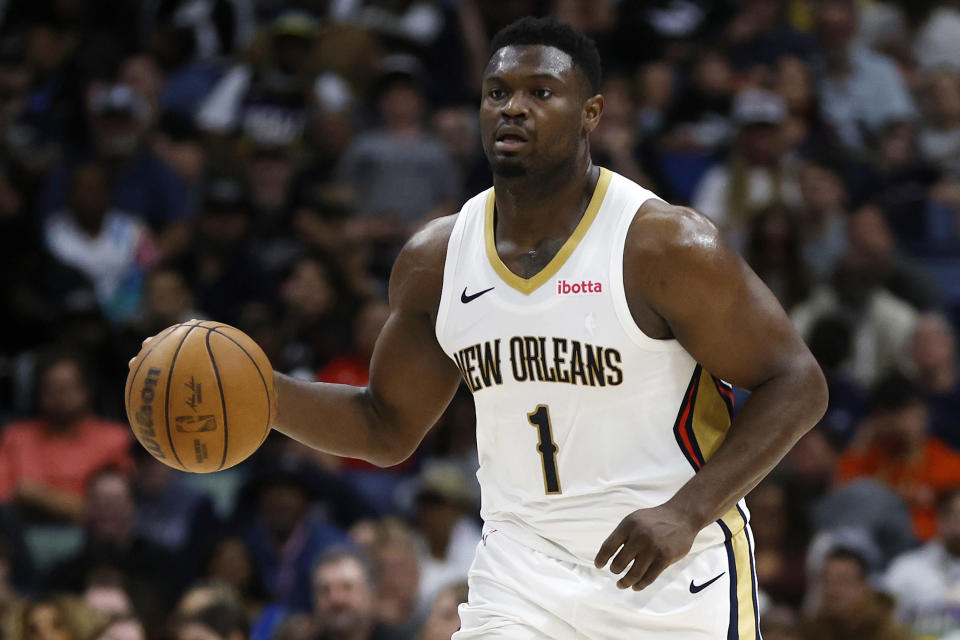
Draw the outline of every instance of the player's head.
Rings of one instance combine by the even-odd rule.
[[[593,41],[569,26],[549,19],[521,18],[494,35],[489,60],[484,71],[480,112],[481,137],[485,153],[495,174],[506,178],[547,172],[589,152],[587,137],[599,122],[603,107],[603,98],[599,94],[601,75],[600,57]]]

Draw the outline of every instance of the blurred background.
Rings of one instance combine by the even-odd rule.
[[[955,0],[188,0],[2,0],[0,4],[0,633],[3,640],[285,640],[446,639],[458,625],[456,609],[480,531],[472,399],[463,389],[412,459],[390,470],[321,454],[276,435],[238,468],[207,476],[181,474],[161,465],[133,441],[121,407],[126,364],[145,336],[188,318],[212,318],[237,326],[258,341],[278,370],[306,379],[365,384],[372,345],[387,316],[386,279],[399,247],[424,220],[450,213],[492,181],[479,146],[476,116],[480,78],[491,34],[522,15],[552,15],[595,38],[604,60],[606,112],[592,139],[594,161],[637,181],[672,203],[692,205],[711,218],[781,301],[827,374],[832,398],[827,415],[750,496],[764,633],[767,640],[960,638],[960,378],[955,337],[960,311],[960,3]]]

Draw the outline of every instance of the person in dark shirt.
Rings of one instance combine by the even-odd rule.
[[[85,507],[85,542],[80,551],[54,567],[47,576],[46,585],[50,590],[80,592],[91,582],[116,582],[126,587],[136,610],[144,616],[145,621],[155,621],[167,612],[177,587],[172,556],[163,548],[136,534],[133,527],[137,515],[130,483],[124,475],[115,471],[105,471],[91,481],[86,492]]]
[[[960,450],[960,426],[956,419],[960,412],[960,368],[957,361],[957,348],[955,331],[946,318],[939,314],[929,313],[918,318],[912,339],[910,351],[917,381],[925,395],[929,408],[931,433],[942,440],[955,450]]]

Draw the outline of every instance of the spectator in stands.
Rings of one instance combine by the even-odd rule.
[[[871,477],[895,490],[909,506],[915,534],[922,540],[929,540],[935,533],[935,505],[939,495],[960,485],[960,456],[928,433],[928,410],[919,387],[901,374],[893,374],[880,381],[872,391],[871,412],[860,426],[850,446],[838,462],[837,481],[843,483],[859,477]]]
[[[745,259],[778,299],[783,307],[788,311],[795,305],[805,299],[809,293],[811,280],[802,255],[800,221],[796,213],[777,205],[773,205],[757,213],[750,226],[746,242]]]
[[[243,536],[253,556],[257,571],[262,577],[274,603],[282,604],[292,611],[303,611],[310,608],[310,569],[328,546],[347,542],[346,535],[341,529],[326,520],[319,503],[313,503],[313,488],[308,482],[304,465],[285,460],[266,466],[254,480],[257,510],[253,520],[244,529]]]
[[[861,269],[874,274],[881,286],[898,298],[908,303],[914,308],[920,310],[936,309],[942,307],[942,299],[934,283],[922,270],[899,251],[891,229],[882,211],[877,205],[867,203],[861,206],[849,215],[847,221],[848,245],[846,257]]]
[[[759,589],[775,602],[797,606],[802,602],[804,591],[804,566],[805,538],[808,532],[803,520],[803,511],[792,501],[786,484],[766,479],[747,496],[755,541],[755,565]]]
[[[865,390],[853,380],[846,366],[852,350],[852,341],[853,331],[850,323],[843,316],[823,316],[817,320],[811,329],[807,340],[809,348],[823,371],[828,383],[829,395],[828,409],[819,426],[835,447],[844,448],[853,437],[856,429],[867,412],[867,395]]]
[[[487,188],[492,180],[489,167],[482,152],[479,134],[479,124],[473,109],[464,106],[440,108],[434,113],[431,124],[432,131],[445,145],[447,150],[455,162],[458,173],[461,177],[461,191],[456,201],[461,202]]]
[[[887,570],[883,580],[884,588],[897,599],[898,618],[918,636],[942,638],[960,632],[960,618],[957,613],[960,608],[960,486],[943,495],[937,509],[937,537],[918,549],[903,554],[895,559]]]
[[[202,574],[203,579],[213,582],[229,585],[241,600],[242,606],[247,613],[250,620],[255,620],[264,604],[269,601],[269,594],[258,572],[251,553],[242,539],[235,536],[229,536],[219,540],[213,547],[206,561]]]
[[[466,582],[458,582],[443,589],[434,600],[428,617],[418,635],[416,640],[448,640],[453,633],[459,629],[460,625],[458,606],[467,601],[468,587]]]
[[[128,593],[115,579],[109,577],[101,581],[88,584],[82,595],[83,602],[88,607],[99,614],[102,619],[107,620],[122,616],[132,615],[133,611],[133,604]]]
[[[49,175],[40,204],[41,212],[47,214],[60,210],[67,202],[71,178],[77,165],[94,159],[107,168],[108,184],[112,193],[110,200],[116,208],[138,217],[149,225],[158,238],[158,246],[162,255],[174,254],[180,249],[188,236],[186,219],[189,213],[189,196],[186,184],[147,145],[147,132],[150,124],[149,107],[144,98],[127,85],[91,86],[87,103],[92,149],[68,160]]]
[[[388,628],[392,634],[402,637],[413,637],[421,624],[427,603],[418,601],[420,580],[419,555],[415,538],[407,525],[398,520],[388,519],[380,523],[375,541],[369,551],[372,557],[375,574],[376,592],[375,617],[377,622]]]
[[[461,178],[456,174],[456,165],[443,143],[425,129],[425,98],[422,87],[424,70],[416,59],[408,56],[393,56],[383,60],[374,92],[381,127],[358,135],[341,158],[339,170],[339,181],[352,185],[358,194],[360,212],[381,222],[379,234],[385,238],[404,238],[423,221],[458,210]]]
[[[881,288],[879,275],[848,254],[838,265],[829,282],[816,286],[808,299],[795,307],[790,314],[795,328],[809,341],[814,324],[823,317],[840,315],[853,327],[852,353],[846,368],[854,381],[865,388],[870,388],[884,373],[902,368],[909,362],[909,342],[915,325],[917,313],[910,305]]]
[[[925,396],[930,411],[931,434],[939,438],[956,450],[960,450],[960,426],[956,420],[960,412],[960,371],[958,367],[956,334],[948,320],[940,314],[922,314],[918,319],[911,343],[911,358],[917,382]]]
[[[32,602],[25,608],[21,624],[21,635],[14,640],[89,640],[100,622],[96,614],[75,598],[64,596],[51,598],[42,598]]]
[[[165,263],[156,266],[147,273],[144,284],[144,293],[139,313],[121,330],[120,339],[125,345],[122,349],[124,353],[137,353],[145,336],[153,335],[172,325],[192,319],[205,319],[205,315],[195,308],[196,298],[191,290],[184,273],[172,263]]]
[[[17,504],[24,516],[57,521],[77,522],[82,518],[84,492],[94,476],[105,468],[115,468],[127,471],[133,467],[129,452],[131,440],[130,430],[124,425],[103,419],[92,413],[91,404],[93,378],[80,357],[65,351],[53,351],[41,355],[36,365],[35,390],[37,417],[9,423],[0,433],[0,500]]]
[[[794,609],[784,605],[773,605],[761,614],[760,629],[764,640],[803,640],[802,631],[798,614]]]
[[[799,185],[803,200],[801,211],[802,247],[803,260],[815,280],[823,280],[829,277],[838,262],[847,251],[846,191],[838,161],[825,157],[812,156],[803,160],[799,175]]]
[[[135,447],[136,464],[133,481],[137,510],[134,529],[137,534],[162,547],[177,558],[177,573],[184,579],[193,577],[199,570],[202,559],[208,552],[219,533],[220,523],[214,511],[213,503],[209,494],[186,481],[185,475],[158,461],[144,447]]]
[[[692,205],[716,223],[732,246],[741,252],[745,249],[747,229],[761,211],[774,204],[797,208],[803,204],[797,180],[797,168],[790,156],[784,154],[782,127],[787,117],[786,104],[778,94],[762,89],[748,88],[738,94],[733,103],[731,117],[738,127],[737,139],[726,163],[712,168],[705,174],[692,199]]]
[[[788,115],[783,126],[783,134],[786,148],[809,154],[825,149],[831,149],[837,146],[836,134],[824,120],[815,79],[809,64],[803,59],[794,55],[785,55],[776,60],[774,85],[776,92],[785,100]]]
[[[239,177],[228,174],[212,174],[207,177],[202,189],[202,201],[197,215],[195,238],[175,263],[186,279],[201,311],[208,316],[229,324],[235,324],[247,304],[268,299],[270,283],[254,244],[255,232],[249,183]]]
[[[890,59],[855,42],[857,12],[855,0],[817,0],[813,11],[820,50],[816,66],[822,110],[844,145],[857,148],[864,148],[869,135],[877,132],[881,126],[895,119],[908,119],[915,115],[914,105],[898,69]]]
[[[953,0],[931,4],[918,5],[927,10],[925,18],[917,30],[913,46],[913,54],[922,69],[947,68],[958,69],[960,65],[960,9]]]
[[[258,37],[248,54],[249,63],[236,65],[219,82],[204,100],[197,115],[197,124],[201,129],[220,136],[239,135],[261,143],[283,147],[298,144],[302,135],[311,103],[338,106],[350,100],[350,90],[340,77],[330,72],[321,72],[317,65],[320,24],[309,13],[291,10],[279,14]]]
[[[313,640],[398,640],[407,636],[395,636],[376,623],[375,600],[375,580],[372,569],[366,560],[360,556],[342,549],[334,548],[320,558],[313,571],[313,608],[317,633]]]
[[[715,165],[735,133],[735,127],[731,120],[731,106],[735,90],[734,73],[729,61],[722,51],[708,47],[692,63],[688,82],[683,81],[684,68],[666,60],[656,60],[643,67],[638,76],[636,93],[642,102],[638,116],[647,133],[641,149],[644,156],[644,166],[659,185],[657,191],[664,198],[690,202],[706,171]]]
[[[80,593],[90,584],[106,581],[123,585],[129,594],[136,610],[149,623],[157,624],[171,603],[178,578],[172,556],[162,548],[136,534],[133,529],[136,513],[131,486],[125,476],[115,471],[105,471],[92,480],[86,493],[85,512],[84,545],[78,553],[55,566],[48,575],[47,584],[50,589]]]
[[[313,379],[317,370],[332,358],[343,353],[351,345],[350,330],[357,301],[336,260],[323,253],[312,253],[303,256],[294,263],[280,286],[279,296],[284,312],[279,328],[284,349],[281,359],[273,363],[279,370]]]
[[[218,604],[203,609],[196,613],[178,622],[175,636],[177,640],[248,640],[248,627],[244,612],[240,609]]]
[[[868,578],[868,563],[858,552],[842,548],[836,548],[827,554],[819,574],[820,602],[805,625],[804,636],[807,640],[909,640],[910,634],[899,626],[894,619],[892,600],[871,589]]]
[[[595,131],[591,139],[591,152],[596,163],[620,174],[642,185],[652,186],[650,179],[645,175],[639,163],[638,152],[641,136],[640,124],[636,116],[637,108],[630,92],[631,88],[627,78],[623,77],[606,78],[600,92],[606,97],[602,123]]]
[[[927,240],[931,224],[929,220],[934,199],[949,201],[951,194],[940,194],[942,190],[954,183],[944,181],[940,169],[923,158],[918,151],[916,127],[913,122],[905,120],[892,120],[885,123],[878,129],[870,147],[870,161],[863,166],[864,174],[860,181],[859,191],[869,203],[875,204],[880,208],[900,246],[911,251],[920,251]]]
[[[110,619],[106,622],[91,640],[147,640],[147,634],[141,621],[136,617],[128,613],[127,615],[117,616]]]
[[[955,180],[960,180],[960,70],[943,68],[929,72],[924,78],[921,87],[922,105],[924,117],[918,140],[919,151],[924,159],[934,164]]]
[[[106,169],[101,163],[80,164],[72,174],[69,190],[69,207],[53,214],[45,222],[45,235],[47,247],[61,261],[80,270],[93,282],[100,306],[105,316],[116,323],[133,317],[139,307],[144,274],[157,259],[157,251],[151,231],[136,217],[112,205]]]
[[[763,76],[769,73],[778,60],[785,56],[792,56],[804,61],[810,57],[812,46],[811,37],[799,32],[791,26],[785,14],[785,6],[775,0],[745,0],[740,3],[736,14],[730,21],[726,28],[725,38],[731,49],[731,60],[739,73],[751,77],[754,81],[763,80]]]
[[[470,485],[459,468],[449,464],[438,464],[422,472],[419,486],[415,499],[415,530],[421,541],[421,571],[420,596],[422,601],[430,602],[442,588],[465,577],[474,557],[476,546],[482,536],[475,517],[471,517],[475,498]]]
[[[242,603],[239,595],[231,585],[221,581],[206,581],[202,580],[190,586],[182,595],[173,611],[172,615],[176,618],[182,619],[194,616],[203,610],[216,605],[221,605],[230,608],[242,608]]]

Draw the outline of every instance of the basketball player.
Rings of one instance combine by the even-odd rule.
[[[824,413],[827,392],[820,370],[769,290],[721,240],[714,225],[694,211],[665,203],[649,191],[590,162],[590,135],[601,120],[600,60],[593,42],[565,25],[526,18],[496,35],[484,74],[479,115],[483,147],[494,173],[494,188],[472,197],[457,215],[435,220],[406,243],[394,267],[389,288],[391,312],[373,353],[370,383],[366,388],[297,381],[278,374],[279,414],[274,428],[317,449],[391,466],[407,458],[439,417],[462,381],[472,390],[476,406],[484,535],[469,576],[469,601],[460,608],[462,626],[453,639],[665,638],[677,640],[759,638],[752,543],[744,497]],[[731,424],[731,382],[753,392]]]

